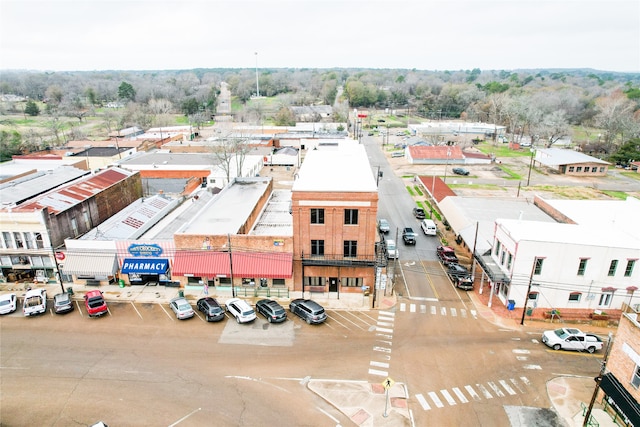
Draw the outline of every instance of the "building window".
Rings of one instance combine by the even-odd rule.
[[[341,278],[341,285],[347,287],[362,287],[363,282],[363,278],[351,277],[346,277]]]
[[[44,244],[42,236],[42,234],[38,232],[35,232],[34,235],[35,242],[36,244],[36,248],[41,249],[45,248],[44,247]]]
[[[78,236],[79,232],[78,231],[78,227],[76,218],[71,218],[71,227],[73,231],[73,236]]]
[[[509,269],[510,270],[511,268],[513,257],[511,253],[508,253],[507,262],[507,269]]]
[[[12,249],[14,248],[12,239],[11,238],[11,234],[8,232],[2,232],[4,247],[7,249]]]
[[[230,286],[231,284],[231,278],[229,277],[219,277],[219,285],[222,286]]]
[[[358,210],[356,209],[345,209],[344,214],[344,224],[347,225],[357,225],[358,223]]]
[[[303,282],[304,280],[304,284],[306,287],[313,286],[325,286],[325,281],[323,277],[319,277],[313,276],[309,277],[308,275],[308,277],[304,277]]]
[[[600,173],[604,173],[605,169],[604,167],[600,167],[599,171]]]
[[[608,276],[614,276],[615,274],[618,262],[618,260],[612,260],[609,267]]]
[[[613,296],[613,292],[603,292],[600,297],[599,303],[599,307],[609,307],[611,303]]]
[[[357,241],[353,240],[347,240],[349,241],[344,241],[344,257],[357,257]]]
[[[576,172],[582,172],[582,168],[583,167],[579,166],[576,168]]]
[[[494,254],[497,255],[499,254],[501,245],[500,242],[501,241],[496,241],[495,247],[495,251]]]
[[[595,173],[597,172],[597,167],[592,167],[591,170],[594,174]]]
[[[324,209],[312,208],[311,211],[311,224],[323,224],[325,223],[324,218]]]
[[[35,249],[35,242],[32,233],[26,232],[25,231],[24,236],[27,249]]]
[[[637,389],[640,387],[640,366],[636,366],[631,382],[632,386]]]
[[[324,254],[324,240],[311,240],[311,254],[314,255],[319,256],[323,256]]]
[[[590,169],[587,165],[584,169],[584,173],[589,173]]]
[[[579,265],[577,273],[578,276],[584,276],[587,265],[588,259],[584,258],[582,259],[580,259]]]
[[[528,300],[531,301],[536,302],[538,301],[539,293],[536,291],[532,292],[530,292],[528,296]]]
[[[540,275],[542,270],[544,258],[536,258],[535,260],[534,275]]]
[[[569,168],[569,172],[574,172],[574,168],[575,170],[574,166],[570,166]]]
[[[88,230],[91,229],[91,224],[90,217],[87,211],[83,211],[82,216],[83,214],[83,219],[85,224],[85,228]]]
[[[21,233],[17,232],[13,232],[14,236],[15,243],[17,248],[22,248],[24,247]]]
[[[627,264],[625,270],[624,277],[631,277],[632,275],[632,274],[636,260],[627,260]]]
[[[573,292],[569,294],[568,302],[580,302],[582,293],[578,292]]]
[[[272,286],[275,287],[284,287],[285,285],[285,279],[279,278],[276,278],[272,279]]]
[[[506,253],[504,250],[501,254],[500,260],[500,264],[503,265],[504,265],[505,261],[505,257]]]

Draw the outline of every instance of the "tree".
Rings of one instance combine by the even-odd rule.
[[[181,106],[181,109],[185,116],[193,115],[194,114],[198,112],[200,108],[200,103],[194,98],[189,98],[183,102]]]
[[[133,101],[135,101],[136,92],[131,84],[124,81],[120,84],[120,85],[118,89],[118,95],[119,99]]]
[[[289,107],[283,106],[278,111],[273,117],[275,126],[294,126],[296,122],[295,117],[293,113]]]
[[[12,131],[0,130],[0,161],[4,162],[11,159],[13,155],[21,154],[20,148],[22,143],[22,137],[17,131],[13,130]]]
[[[90,87],[85,90],[85,94],[87,98],[87,99],[91,105],[97,105],[98,103],[97,99],[97,95],[94,89]]]
[[[35,102],[31,100],[28,100],[26,104],[24,109],[24,113],[30,116],[38,116],[40,112],[39,108]]]
[[[621,164],[626,165],[633,161],[640,161],[640,138],[636,138],[628,141],[620,146],[620,148],[613,154],[609,157],[609,161],[610,161],[616,164]]]
[[[239,177],[242,176],[242,169],[246,155],[250,149],[247,138],[228,135],[217,141],[211,146],[211,152],[219,167],[225,172],[227,181],[230,182],[232,173],[232,167],[235,167],[235,176]]]

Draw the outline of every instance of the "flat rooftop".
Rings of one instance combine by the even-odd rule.
[[[282,236],[293,236],[293,219],[290,212],[291,202],[291,190],[274,190],[259,219],[249,234],[251,235]]]

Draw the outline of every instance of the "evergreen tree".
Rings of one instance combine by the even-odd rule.
[[[24,113],[29,115],[30,116],[38,116],[40,112],[39,108],[35,102],[31,100],[27,101],[27,102],[25,106]]]

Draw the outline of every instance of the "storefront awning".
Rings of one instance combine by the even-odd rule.
[[[492,283],[510,283],[510,278],[505,274],[502,271],[492,258],[491,255],[479,255],[476,253],[475,257],[478,262],[483,270],[487,275]]]
[[[263,253],[257,252],[253,253],[245,252],[235,252],[231,255],[233,256],[233,273],[235,277],[256,278],[276,278],[283,279],[292,277],[292,259],[293,257],[291,253]]]
[[[205,250],[199,251],[176,251],[172,272],[174,276],[180,276],[191,275],[197,277],[214,277],[219,276],[226,277],[230,277],[230,257],[229,252],[216,252]]]
[[[67,253],[62,269],[65,275],[86,276],[113,276],[117,270],[116,254],[92,253],[94,254],[81,254]]]
[[[121,271],[124,274],[166,274],[168,267],[168,259],[162,258],[126,258],[123,263]]]
[[[607,373],[602,378],[600,386],[607,396],[609,403],[622,415],[626,417],[631,423],[631,425],[640,425],[640,405],[636,400],[622,385],[612,373]]]

